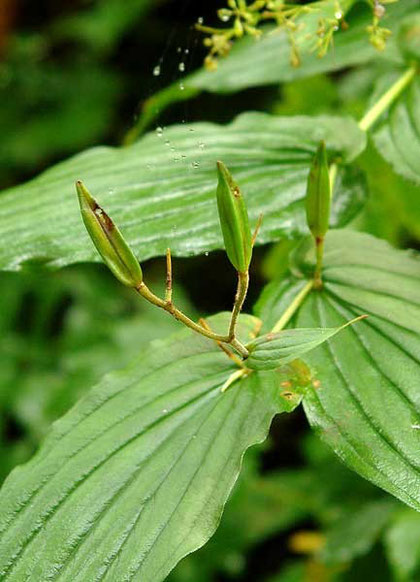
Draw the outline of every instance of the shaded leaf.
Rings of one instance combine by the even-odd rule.
[[[151,0],[126,0],[122,11],[120,0],[100,0],[79,13],[64,16],[56,22],[52,28],[55,35],[62,39],[83,42],[92,50],[106,55],[112,50],[124,34],[142,18],[152,4]]]
[[[391,525],[385,533],[384,540],[388,558],[394,571],[396,580],[408,582],[418,579],[420,572],[420,516],[416,512],[405,509],[397,514]]]
[[[157,341],[128,369],[108,376],[68,414],[55,424],[51,434],[32,461],[13,472],[4,485],[0,498],[0,571],[4,580],[16,581],[28,576],[40,580],[136,580],[155,582],[162,580],[182,557],[204,544],[216,528],[224,505],[239,472],[242,457],[248,446],[265,439],[271,419],[276,412],[292,410],[293,405],[279,395],[279,376],[276,372],[252,374],[223,394],[220,387],[234,368],[232,361],[211,341],[184,330],[168,340]],[[242,340],[255,327],[257,319],[243,315],[241,327]],[[209,320],[216,330],[228,323],[228,313]]]
[[[89,150],[56,166],[30,182],[4,192],[0,198],[0,230],[2,241],[0,252],[0,269],[17,269],[24,262],[40,261],[53,266],[62,266],[73,262],[99,260],[80,218],[73,184],[76,179],[82,179],[93,195],[120,226],[127,240],[142,261],[150,257],[164,254],[169,246],[175,255],[189,256],[223,246],[216,206],[216,159],[221,159],[228,165],[242,189],[252,222],[263,212],[265,217],[258,242],[266,242],[282,236],[297,235],[306,231],[303,199],[309,163],[320,139],[325,139],[330,152],[351,161],[365,146],[365,137],[353,120],[334,117],[274,117],[264,114],[250,113],[241,116],[228,127],[205,123],[174,126],[164,131],[162,137],[155,133],[150,134],[132,146],[120,149],[100,147]],[[364,197],[364,184],[359,174],[348,168],[344,170],[339,180],[332,216],[332,225],[345,223],[354,215]]]
[[[389,521],[397,506],[396,502],[391,499],[382,499],[363,504],[357,509],[353,510],[351,514],[347,514],[327,531],[325,545],[321,552],[321,558],[328,563],[347,562],[352,560],[369,552],[377,541],[384,528]]]
[[[396,172],[420,185],[420,79],[415,79],[390,109],[388,114],[373,134],[376,147],[383,157],[392,165]],[[396,75],[387,75],[378,86],[377,92],[384,87],[389,87]]]
[[[323,326],[337,326],[355,316],[365,313],[370,316],[363,324],[349,327],[341,333],[339,338],[327,342],[305,357],[319,381],[319,388],[310,390],[304,401],[304,407],[310,423],[320,435],[351,468],[416,509],[420,509],[420,465],[418,453],[420,440],[420,432],[414,428],[420,421],[420,400],[418,388],[420,373],[420,261],[417,255],[393,249],[384,242],[364,234],[348,231],[332,231],[326,238],[325,266],[323,275],[324,290],[310,293],[292,323],[298,327]],[[266,288],[257,310],[269,329],[275,322],[281,312],[303,286],[302,275],[314,269],[309,256],[297,258],[293,269],[298,278],[291,277],[282,283],[273,282]]]

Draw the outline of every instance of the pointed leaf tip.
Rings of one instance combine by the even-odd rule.
[[[108,267],[117,279],[126,286],[133,287],[138,287],[142,282],[143,277],[141,268],[134,254],[117,227],[109,216],[99,205],[82,182],[79,179],[76,183],[76,187],[82,218],[87,231],[99,253]]]
[[[226,251],[230,261],[237,271],[244,273],[248,270],[252,254],[252,237],[246,205],[239,188],[226,166],[221,161],[217,161],[217,168],[218,172],[217,201],[220,222]]]
[[[347,327],[368,317],[367,315],[361,315],[351,320],[336,328],[302,328],[288,329],[258,337],[246,346],[250,353],[249,357],[246,361],[246,366],[251,369],[260,370],[273,370],[289,362],[293,361],[314,349],[340,332]]]

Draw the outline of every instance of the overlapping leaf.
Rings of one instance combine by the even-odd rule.
[[[336,328],[316,328],[304,329],[304,328],[284,330],[277,333],[271,333],[258,337],[247,345],[250,354],[246,361],[248,368],[259,370],[273,370],[286,363],[294,360],[311,351],[338,333],[348,325],[354,322],[349,322]]]
[[[89,150],[49,170],[31,182],[5,192],[0,197],[0,269],[17,269],[23,262],[40,261],[56,266],[82,261],[100,260],[81,223],[73,182],[80,178],[114,219],[141,260],[164,254],[169,245],[175,255],[191,255],[223,247],[216,207],[216,159],[222,159],[226,163],[240,185],[246,199],[251,220],[255,222],[260,212],[265,214],[259,242],[270,241],[282,235],[295,235],[306,231],[303,206],[307,170],[318,141],[324,138],[331,152],[350,160],[363,150],[366,138],[351,119],[328,117],[274,117],[264,114],[250,113],[241,116],[227,127],[205,123],[174,126],[160,133],[151,133],[132,146],[120,149],[102,147]],[[364,196],[363,181],[350,169],[345,169],[339,181],[332,217],[332,224],[345,223],[357,210]]]
[[[420,80],[416,79],[403,93],[396,103],[392,106],[387,116],[375,132],[374,137],[375,144],[379,151],[398,173],[420,185]],[[382,86],[388,81],[389,86],[393,77],[389,76],[385,78],[381,85]]]
[[[226,392],[221,393],[221,386],[234,369],[234,363],[212,342],[184,330],[170,339],[158,341],[129,369],[108,376],[62,420],[56,423],[48,439],[30,463],[14,471],[4,485],[0,498],[0,577],[6,581],[39,580],[79,582],[88,580],[160,582],[182,557],[204,544],[216,528],[224,505],[238,474],[243,454],[249,446],[265,438],[272,416],[278,412],[292,410],[299,401],[299,396],[290,401],[280,394],[278,372],[252,374]],[[241,335],[245,341],[258,322],[254,317],[242,316]],[[212,328],[226,327],[228,318],[226,313],[211,320]]]
[[[318,9],[301,17],[296,41],[301,55],[301,63],[299,67],[293,67],[290,62],[290,42],[285,30],[266,30],[262,38],[258,40],[248,37],[236,42],[228,57],[220,60],[217,71],[207,71],[203,69],[162,90],[147,101],[137,125],[141,132],[155,116],[172,103],[190,98],[203,91],[222,93],[234,92],[251,87],[281,83],[366,63],[374,60],[384,60],[394,62],[402,62],[395,40],[402,21],[408,15],[418,10],[418,0],[405,0],[386,6],[386,14],[380,22],[393,32],[384,52],[377,51],[369,42],[366,28],[371,24],[372,16],[371,11],[368,7],[356,2],[358,8],[352,11],[346,21],[350,26],[335,33],[334,42],[329,51],[322,59],[317,56],[316,41],[320,18],[332,18],[337,11],[337,0],[328,0],[319,4]],[[355,2],[347,1],[340,3],[340,10],[345,14]]]
[[[335,33],[333,46],[324,58],[318,58],[316,48],[316,36],[321,18],[333,18],[337,10],[337,3],[333,0],[319,2],[318,8],[300,18],[297,36],[297,41],[303,61],[299,67],[293,67],[290,63],[290,43],[286,31],[281,29],[267,34],[257,41],[253,38],[246,38],[235,46],[227,58],[220,60],[217,71],[201,71],[186,80],[185,87],[216,92],[231,92],[254,86],[278,83],[365,63],[375,58],[398,60],[399,56],[395,46],[395,39],[391,40],[383,53],[379,52],[369,43],[366,28],[371,22],[372,16],[370,10],[356,11],[348,20],[348,27]],[[388,7],[381,24],[392,29],[394,33],[398,30],[402,20],[408,14],[418,10],[418,3],[414,0],[407,0]],[[352,2],[346,1],[342,5],[344,14],[351,8]]]
[[[324,274],[325,285],[323,292],[311,292],[293,322],[298,327],[337,326],[352,317],[365,313],[371,316],[364,321],[341,332],[340,337],[327,342],[304,357],[315,371],[321,387],[310,391],[304,402],[305,410],[311,424],[345,462],[356,471],[413,507],[420,511],[420,460],[419,455],[420,433],[420,395],[419,391],[420,371],[420,261],[417,255],[395,250],[385,243],[370,236],[349,231],[335,231],[328,234]],[[303,280],[290,278],[281,284],[271,283],[260,302],[258,311],[269,326],[303,285]],[[310,267],[304,261],[299,263],[303,274]]]

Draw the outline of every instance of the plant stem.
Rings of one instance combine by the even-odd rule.
[[[166,283],[165,302],[168,304],[172,303],[172,265],[171,252],[169,248],[168,248],[166,252],[166,265],[167,269],[166,274]]]
[[[158,297],[142,282],[136,289],[137,292],[149,302],[171,314],[176,319],[180,321],[189,328],[202,335],[217,342],[221,342],[232,345],[240,354],[241,356],[246,357],[249,355],[248,351],[242,343],[234,337],[217,334],[196,323],[174,306],[172,302],[168,302]]]
[[[238,317],[240,313],[247,294],[249,282],[249,273],[247,272],[244,273],[238,272],[238,282],[236,294],[230,322],[229,330],[228,334],[230,339],[233,340],[235,337],[236,326]]]
[[[317,237],[315,241],[316,251],[316,265],[314,273],[313,282],[313,286],[316,290],[322,288],[322,267],[323,261],[324,247],[325,237]]]
[[[336,163],[332,163],[329,169],[330,180],[330,184],[331,198],[333,198],[334,189],[335,183],[337,176],[338,171],[338,167]]]
[[[417,72],[417,67],[413,65],[408,69],[404,73],[382,96],[364,116],[359,123],[359,128],[363,131],[368,131],[378,119],[392,103],[404,90],[414,78]]]
[[[309,280],[297,295],[288,307],[275,325],[272,330],[273,333],[276,333],[280,331],[285,327],[301,305],[306,297],[314,286],[314,280]]]

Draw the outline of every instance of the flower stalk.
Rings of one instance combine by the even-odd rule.
[[[308,226],[314,238],[316,250],[316,265],[314,275],[314,288],[318,289],[322,287],[322,277],[321,279],[325,236],[329,227],[331,196],[331,177],[327,157],[325,143],[322,141],[319,146],[313,161],[308,177],[306,199],[306,213]]]
[[[248,269],[251,258],[253,241],[249,228],[248,217],[243,199],[238,195],[239,189],[233,183],[227,170],[223,165],[222,192],[219,197],[219,213],[223,233],[229,249],[228,255],[238,268],[238,285],[227,334],[214,333],[201,319],[198,324],[175,306],[172,299],[173,278],[171,252],[167,248],[166,257],[166,289],[164,299],[158,296],[145,284],[141,267],[133,252],[112,220],[94,199],[81,181],[76,182],[76,186],[82,218],[89,235],[105,263],[117,279],[125,285],[132,288],[147,301],[168,313],[187,327],[203,336],[220,344],[230,345],[243,359],[249,356],[248,351],[236,336],[237,321],[247,294],[249,279]]]

